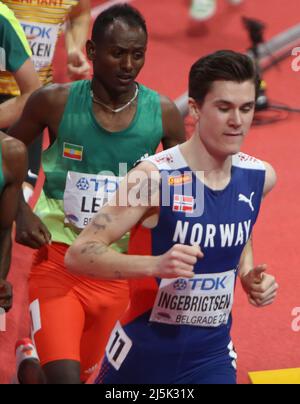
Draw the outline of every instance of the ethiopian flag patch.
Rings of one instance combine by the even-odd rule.
[[[83,146],[73,145],[75,144],[64,143],[63,156],[65,158],[71,159],[73,160],[82,161],[83,155]]]

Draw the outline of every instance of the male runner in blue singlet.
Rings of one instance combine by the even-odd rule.
[[[278,287],[274,277],[266,273],[266,265],[254,266],[251,243],[251,235],[258,216],[262,200],[276,185],[276,173],[270,165],[240,152],[243,141],[252,123],[259,81],[252,61],[247,56],[229,51],[221,51],[199,60],[192,68],[190,75],[190,112],[197,122],[195,134],[188,142],[150,158],[133,170],[122,184],[114,201],[104,207],[71,248],[66,257],[66,263],[71,271],[100,279],[129,279],[131,286],[131,305],[121,322],[116,325],[106,349],[106,356],[97,379],[97,383],[114,384],[236,384],[236,356],[230,334],[232,322],[231,314],[236,280],[239,274],[244,289],[253,305],[260,307],[273,303]],[[143,256],[122,256],[108,247],[140,221],[151,230],[151,250]],[[124,193],[127,198],[124,205]]]

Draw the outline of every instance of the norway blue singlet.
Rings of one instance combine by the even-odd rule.
[[[195,267],[195,277],[189,280],[185,279],[166,280],[147,278],[130,282],[131,296],[131,304],[122,321],[118,323],[113,331],[106,350],[106,356],[95,383],[115,384],[236,384],[236,355],[230,335],[232,320],[231,314],[238,268],[242,252],[250,237],[260,209],[265,181],[265,165],[260,161],[247,155],[240,153],[232,157],[232,170],[230,183],[223,191],[215,191],[205,186],[201,178],[190,170],[178,146],[148,159],[159,169],[162,178],[161,189],[161,205],[159,223],[151,232],[151,253],[155,256],[164,254],[176,244],[199,245],[204,253],[204,259],[198,261]]]

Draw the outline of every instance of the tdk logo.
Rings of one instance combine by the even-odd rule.
[[[88,190],[90,186],[88,180],[85,178],[81,178],[77,183],[76,185],[78,189],[82,191],[86,191]]]
[[[226,275],[225,277],[221,278],[214,279],[210,278],[196,279],[190,279],[189,281],[191,284],[191,290],[195,290],[198,289],[202,291],[213,291],[213,290],[217,291],[221,289],[226,289],[226,285],[225,284],[227,277]]]
[[[109,178],[103,179],[98,179],[96,178],[88,180],[85,178],[81,178],[77,183],[76,185],[78,189],[82,191],[86,191],[90,189],[96,193],[100,191],[101,190],[105,192],[103,193],[114,193],[118,190],[119,184],[117,180],[107,179]]]
[[[176,281],[173,286],[175,290],[179,291],[183,291],[187,289],[188,285],[187,281],[183,279],[180,279]]]
[[[27,24],[22,23],[22,26],[26,36],[28,40],[32,40],[38,38],[45,39],[45,38],[50,40],[51,38],[50,34],[51,34],[52,29],[50,26],[50,28],[35,26]]]

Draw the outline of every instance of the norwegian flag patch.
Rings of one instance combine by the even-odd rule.
[[[176,212],[193,213],[194,211],[195,201],[194,197],[188,196],[179,195],[175,194],[174,197],[173,211]]]

